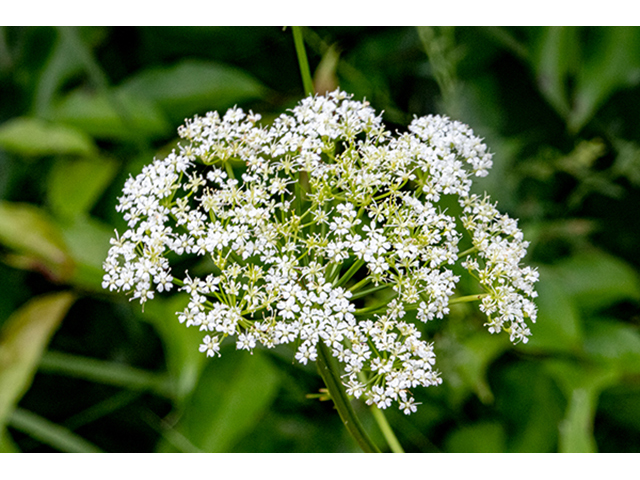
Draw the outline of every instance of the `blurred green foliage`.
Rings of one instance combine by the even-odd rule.
[[[186,117],[237,105],[262,113],[266,122],[294,104],[303,95],[291,32],[280,28],[89,28],[4,28],[0,28],[0,449],[4,451],[214,451],[280,452],[358,451],[329,403],[305,397],[323,387],[314,366],[299,366],[285,347],[248,356],[227,347],[220,359],[208,359],[197,351],[198,333],[180,326],[173,314],[185,299],[178,295],[147,303],[145,310],[101,289],[101,267],[114,228],[124,227],[113,206],[126,177],[176,145],[176,129]],[[624,27],[474,28],[317,28],[303,30],[317,91],[340,87],[370,101],[392,127],[402,129],[413,115],[444,113],[471,125],[495,153],[493,171],[478,187],[487,190],[503,210],[518,218],[531,245],[528,261],[540,267],[539,316],[530,344],[514,346],[484,330],[481,317],[469,304],[456,305],[448,319],[421,327],[435,342],[443,386],[414,392],[422,404],[412,417],[388,410],[387,417],[407,451],[491,452],[640,452],[640,297],[638,241],[640,230],[640,29]],[[381,446],[383,439],[367,409],[355,402],[364,424]]]

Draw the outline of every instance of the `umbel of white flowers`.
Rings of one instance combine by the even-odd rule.
[[[490,333],[508,332],[512,342],[528,341],[527,319],[534,323],[537,270],[521,265],[527,246],[515,220],[499,212],[488,197],[469,193],[473,178],[487,175],[492,155],[468,126],[437,115],[413,119],[407,133],[392,135],[367,102],[354,101],[351,95],[337,90],[324,96],[308,97],[268,126],[259,125],[260,116],[234,107],[221,118],[216,111],[188,121],[177,132],[187,142],[163,159],[156,159],[134,178],[127,179],[117,210],[123,213],[129,229],[114,238],[105,265],[103,288],[128,292],[143,305],[158,293],[176,288],[190,294],[189,306],[176,314],[180,322],[204,332],[200,351],[210,356],[219,355],[221,343],[228,337],[235,338],[236,348],[252,351],[259,343],[269,348],[288,343],[296,345],[295,359],[303,364],[316,359],[318,342],[324,342],[342,365],[347,393],[384,409],[395,402],[407,415],[417,409],[410,388],[441,384],[433,347],[405,316],[411,309],[422,323],[445,316],[458,279],[451,269],[457,262],[474,277],[482,290],[477,296]],[[185,255],[207,257],[212,265],[208,276],[176,278],[169,259]],[[457,197],[462,212],[457,219],[437,206],[443,195]],[[386,302],[357,308],[363,299],[386,288]],[[460,253],[459,245],[466,242],[469,248]]]

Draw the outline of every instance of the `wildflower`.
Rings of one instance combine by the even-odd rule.
[[[407,415],[417,410],[410,389],[441,384],[435,365],[434,345],[421,338],[421,332],[404,318],[413,309],[419,322],[443,319],[460,278],[452,272],[457,263],[477,279],[482,290],[479,308],[487,317],[486,325],[491,333],[507,332],[512,342],[526,342],[530,334],[528,323],[536,320],[536,270],[521,264],[528,246],[515,220],[499,212],[489,197],[470,193],[473,178],[487,176],[492,156],[468,126],[438,115],[413,119],[407,132],[394,137],[383,125],[380,116],[366,103],[338,90],[323,96],[309,97],[267,126],[259,125],[260,116],[235,107],[222,116],[214,112],[188,121],[178,131],[185,144],[164,159],[157,159],[125,183],[118,207],[129,229],[114,239],[104,264],[103,288],[127,292],[142,304],[175,285],[190,296],[189,306],[176,314],[180,322],[206,332],[199,350],[209,356],[220,356],[221,342],[234,337],[236,348],[251,352],[260,345],[270,348],[283,344],[296,344],[295,359],[304,365],[318,357],[318,342],[323,342],[344,367],[347,393],[384,409],[395,403]],[[168,259],[186,254],[214,263],[216,273],[201,277],[174,272]],[[372,285],[387,286],[394,297],[386,304],[359,309],[354,302]],[[463,212],[459,219],[449,215],[437,206],[444,195],[455,196]],[[465,241],[471,247],[461,254],[459,245]]]

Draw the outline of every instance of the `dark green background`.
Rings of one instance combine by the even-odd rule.
[[[176,128],[189,116],[238,105],[262,114],[266,122],[300,100],[302,88],[291,32],[278,27],[86,28],[0,28],[0,395],[0,445],[4,451],[103,451],[120,452],[177,451],[291,452],[358,451],[329,403],[305,397],[323,387],[313,365],[304,368],[293,361],[293,351],[285,348],[248,354],[226,347],[221,358],[207,359],[197,351],[199,334],[180,325],[172,314],[184,300],[181,296],[157,298],[144,308],[101,289],[101,268],[114,228],[125,227],[113,208],[125,179],[176,145]],[[421,328],[434,342],[444,385],[414,392],[421,407],[410,418],[391,408],[386,414],[406,451],[489,452],[640,452],[640,253],[640,29],[579,27],[521,28],[318,28],[304,29],[309,60],[319,91],[338,86],[382,111],[389,128],[403,130],[413,116],[439,112],[469,124],[495,154],[493,172],[476,187],[488,191],[500,209],[518,218],[531,245],[527,262],[539,266],[539,317],[530,343],[513,347],[504,336],[490,336],[474,306],[455,308],[449,318]],[[384,443],[366,407],[355,405],[376,443]]]

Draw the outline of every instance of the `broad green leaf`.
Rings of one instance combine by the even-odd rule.
[[[91,138],[84,132],[75,128],[35,118],[19,117],[10,120],[0,125],[0,148],[13,153],[29,157],[53,155],[71,155],[86,156],[96,154],[97,148]]]
[[[154,139],[170,135],[173,130],[162,112],[155,103],[142,97],[118,93],[114,90],[111,94],[90,92],[82,90],[75,90],[57,103],[51,114],[53,119],[73,126],[98,139],[117,140],[132,140],[139,137]]]
[[[588,312],[607,307],[619,301],[627,299],[640,299],[640,284],[637,273],[630,265],[615,257],[598,250],[590,250],[570,257],[563,261],[553,266],[553,271],[562,285],[563,290],[572,298],[581,309]]]
[[[279,383],[279,375],[267,358],[258,351],[251,355],[246,352],[225,348],[221,358],[209,359],[194,393],[185,411],[183,432],[190,441],[205,452],[229,452],[240,438],[249,433],[271,404],[276,394]]]
[[[460,346],[455,357],[459,374],[468,386],[478,397],[484,403],[492,403],[494,398],[487,380],[487,371],[492,362],[500,355],[510,348],[511,346],[506,335],[489,335],[486,331],[482,331],[467,339]]]
[[[539,296],[534,300],[539,309],[536,323],[529,326],[532,334],[528,343],[518,348],[538,350],[566,352],[578,352],[582,346],[582,331],[581,320],[575,304],[564,288],[564,283],[554,269],[539,267],[540,280],[536,287]]]
[[[591,360],[595,360],[615,366],[619,370],[629,375],[636,375],[640,373],[640,333],[637,327],[619,321],[602,319],[595,319],[586,323],[585,336],[585,351]]]
[[[60,227],[65,243],[68,247],[69,254],[76,265],[72,276],[69,280],[74,284],[93,291],[103,292],[101,284],[104,273],[102,264],[107,255],[110,244],[110,240],[113,235],[113,230],[105,224],[95,218],[86,216],[79,216],[72,221]]]
[[[640,82],[640,30],[636,27],[601,27],[592,33],[595,37],[593,53],[586,58],[577,75],[574,92],[572,109],[568,118],[568,126],[574,131],[579,131],[593,116],[606,100],[618,90],[629,86],[636,85]]]
[[[26,410],[20,409],[16,409],[11,416],[11,426],[52,447],[63,452],[74,453],[101,453],[100,449],[88,441],[62,426],[49,421],[44,418]]]
[[[506,444],[506,435],[503,427],[500,423],[486,422],[480,422],[453,431],[447,438],[445,443],[447,452],[454,453],[501,453],[505,452]]]
[[[161,67],[145,70],[130,78],[118,88],[129,97],[149,99],[162,108],[175,121],[182,122],[184,118],[198,113],[203,114],[208,110],[221,110],[246,101],[264,97],[268,89],[248,73],[230,66],[209,61],[185,60],[171,67]]]
[[[13,314],[6,322],[0,332],[0,426],[4,425],[11,412],[30,385],[41,357],[51,337],[62,321],[76,297],[71,292],[60,292],[35,297]]]
[[[19,260],[22,267],[41,271],[47,275],[59,281],[67,280],[73,273],[74,265],[63,239],[60,230],[44,211],[29,204],[5,202],[0,202],[0,242],[18,253],[19,257],[9,257]]]
[[[512,452],[529,452],[533,453],[552,452],[557,449],[558,436],[558,426],[564,414],[566,402],[560,390],[554,381],[539,362],[527,361],[519,361],[507,365],[499,374],[494,376],[495,407],[509,426],[510,435],[508,449]]]
[[[114,161],[104,158],[92,158],[79,159],[58,158],[48,176],[48,202],[53,212],[62,219],[72,219],[79,215],[88,213],[113,178],[117,171],[119,165]]]

